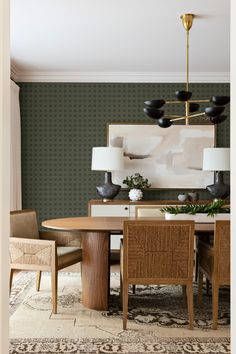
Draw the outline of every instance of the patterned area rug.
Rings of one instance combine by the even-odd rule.
[[[9,354],[31,354],[62,353],[66,354],[103,353],[114,353],[133,354],[137,353],[142,354],[146,353],[173,354],[199,354],[203,353],[214,354],[219,354],[230,353],[230,347],[229,340],[225,338],[170,338],[156,338],[153,336],[149,338],[139,338],[130,337],[126,333],[123,339],[122,337],[115,339],[97,339],[85,338],[81,340],[56,339],[16,339],[11,341],[11,344]]]
[[[195,300],[195,331],[189,331],[186,307],[183,301],[181,287],[159,286],[138,286],[134,295],[130,292],[129,301],[129,318],[127,331],[122,330],[121,310],[119,304],[119,274],[112,272],[111,279],[110,311],[102,312],[84,309],[81,300],[81,293],[80,276],[75,273],[59,273],[59,294],[58,298],[59,310],[57,315],[51,315],[51,305],[50,278],[48,274],[43,273],[42,284],[42,289],[39,293],[35,291],[35,274],[31,272],[20,272],[15,279],[10,299],[10,311],[11,315],[10,326],[11,344],[9,354],[15,354],[66,353],[70,354],[89,353],[163,353],[173,354],[198,353],[219,354],[230,353],[229,324],[229,289],[223,289],[220,294],[219,331],[211,331],[211,297],[204,296],[204,308],[198,308]],[[195,285],[195,299],[197,289]]]
[[[183,300],[182,291],[180,286],[137,286],[134,294],[129,294],[129,304],[128,321],[134,321],[137,323],[148,324],[167,327],[184,327],[188,326],[188,318],[187,305]],[[204,303],[202,307],[199,306],[197,300],[197,284],[194,284],[194,309],[195,327],[203,329],[209,329],[212,325],[212,296],[204,296]],[[230,322],[230,293],[229,288],[220,288],[218,322],[219,326],[229,326]],[[104,316],[111,317],[122,317],[122,313],[120,305],[119,288],[113,288],[111,292],[110,306],[109,311],[103,314]]]

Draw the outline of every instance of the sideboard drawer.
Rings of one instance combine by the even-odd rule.
[[[135,217],[136,215],[136,207],[144,208],[149,207],[157,209],[160,209],[167,206],[169,205],[157,205],[159,204],[155,205],[151,204],[150,205],[146,204],[144,206],[137,204],[135,205],[130,205],[130,217]]]
[[[110,216],[125,217],[129,217],[129,205],[125,205],[124,204],[120,205],[91,205],[91,216],[103,216],[112,217]]]

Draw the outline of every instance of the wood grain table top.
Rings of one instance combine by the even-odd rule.
[[[49,228],[60,230],[66,230],[94,231],[123,231],[123,225],[124,221],[129,220],[138,220],[142,221],[153,220],[166,220],[163,218],[150,218],[120,217],[74,217],[70,218],[65,218],[46,220],[42,222],[42,226]],[[195,231],[214,231],[214,223],[195,223]]]

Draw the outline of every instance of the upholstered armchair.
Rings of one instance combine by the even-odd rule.
[[[143,284],[178,284],[184,286],[186,289],[189,320],[189,328],[193,329],[193,255],[194,233],[194,221],[174,221],[158,220],[154,221],[136,220],[124,222],[124,237],[121,243],[121,291],[123,311],[123,329],[127,329],[128,295],[128,285]]]
[[[203,273],[205,275],[207,280],[209,280],[212,285],[212,301],[213,319],[213,323],[212,328],[217,330],[218,314],[218,306],[219,290],[220,286],[226,285],[230,285],[230,220],[220,220],[215,222],[215,226],[213,242],[209,243],[198,240],[198,262],[199,266],[198,289],[198,298],[199,304],[202,304]]]
[[[59,270],[82,261],[81,236],[79,232],[66,232],[62,231],[48,232],[39,232],[37,223],[36,210],[19,210],[10,213],[10,290],[11,290],[13,274],[14,270],[28,270],[37,271],[36,290],[39,291],[42,271],[46,271],[51,272],[52,294],[52,303],[53,313],[57,313],[58,270]]]

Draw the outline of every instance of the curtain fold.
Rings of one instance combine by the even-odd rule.
[[[15,210],[22,209],[22,200],[21,177],[21,127],[20,112],[19,93],[20,89],[18,85],[11,81],[11,124],[10,149],[10,210]]]

